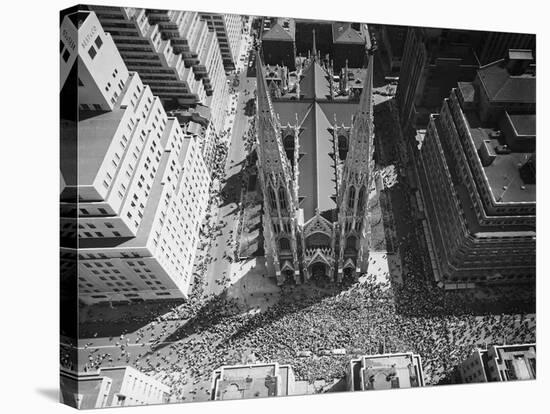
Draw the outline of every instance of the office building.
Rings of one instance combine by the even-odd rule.
[[[199,106],[200,104],[210,109],[212,121],[218,133],[222,131],[228,95],[228,89],[216,32],[209,31],[207,24],[201,20],[199,14],[194,12],[128,8],[105,6],[89,6],[97,15],[105,31],[110,33],[129,70],[137,72],[145,84],[150,86],[153,93],[160,98],[166,110]]]
[[[406,26],[384,25],[376,25],[372,28],[375,32],[378,45],[378,54],[383,65],[384,74],[399,73],[401,66],[405,43],[408,29]]]
[[[428,123],[430,114],[439,111],[442,101],[456,85],[458,81],[473,81],[479,65],[472,46],[477,40],[477,33],[465,30],[425,28],[417,27],[409,27],[407,33],[399,76],[399,82],[396,93],[396,101],[398,106],[401,126],[406,135],[418,129],[425,129]]]
[[[486,65],[501,59],[507,53],[509,49],[528,49],[534,51],[536,47],[536,36],[532,34],[514,33],[498,32],[484,32],[475,48],[480,65]]]
[[[486,349],[475,349],[469,357],[459,365],[458,369],[463,383],[495,382],[521,380],[532,380],[536,379],[536,344],[518,344],[516,345],[492,345]]]
[[[233,14],[223,14],[200,12],[200,17],[208,24],[208,28],[217,34],[219,48],[223,61],[223,65],[226,71],[231,71],[235,69],[241,48],[242,39],[245,17],[241,15]]]
[[[414,157],[419,179],[419,189],[424,210],[423,221],[436,281],[447,288],[469,288],[480,284],[511,283],[533,283],[535,279],[536,229],[536,154],[535,75],[528,70],[532,57],[530,51],[511,51],[506,58],[480,68],[474,82],[460,82],[444,102],[440,113],[431,116],[426,135]]]
[[[242,365],[224,366],[215,371],[213,375],[211,391],[211,400],[227,400],[281,396],[296,395],[295,390],[295,377],[293,369],[290,365],[280,365],[277,363],[260,363],[251,365]]]
[[[403,388],[424,387],[423,369],[420,356],[412,353],[394,353],[396,354],[370,355],[361,357],[356,359],[352,359],[349,363],[346,375],[347,385],[347,391],[379,390],[397,388]]]
[[[172,42],[168,39],[163,38],[159,25],[150,23],[145,9],[104,6],[89,6],[90,9],[96,13],[103,27],[112,37],[128,69],[139,73],[141,80],[150,86],[154,94],[164,100],[177,102],[183,105],[189,105],[204,101],[207,97],[204,83],[199,78],[193,67],[186,66],[181,54],[176,54]]]
[[[86,409],[157,404],[164,404],[169,402],[170,388],[159,381],[129,366],[113,367],[101,368],[95,372],[74,372],[62,368],[60,377],[61,387],[61,402],[78,409]]]
[[[192,279],[192,268],[201,225],[208,199],[209,174],[201,157],[198,139],[185,134],[176,118],[168,117],[159,98],[154,96],[149,86],[142,83],[139,74],[128,71],[109,33],[104,32],[94,12],[77,12],[66,17],[61,26],[62,42],[67,49],[72,43],[79,46],[72,51],[76,56],[65,59],[61,51],[62,75],[78,89],[79,123],[62,121],[61,132],[62,183],[61,194],[62,269],[75,269],[69,258],[78,253],[78,298],[86,303],[186,297]],[[71,242],[78,239],[77,247]]]

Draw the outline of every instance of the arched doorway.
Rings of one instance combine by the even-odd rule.
[[[294,273],[292,270],[288,269],[282,272],[285,278],[285,283],[295,284],[294,283]]]
[[[354,270],[352,266],[348,266],[343,269],[343,275],[342,282],[345,284],[354,282]]]
[[[351,235],[346,239],[345,248],[345,254],[348,255],[353,255],[357,253],[357,249],[356,247],[357,243],[357,239],[355,236]]]
[[[316,262],[310,266],[311,278],[314,280],[322,280],[326,278],[327,276],[327,265],[324,263],[320,262]]]

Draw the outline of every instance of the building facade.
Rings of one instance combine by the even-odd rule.
[[[399,82],[396,93],[396,100],[399,110],[401,126],[404,131],[409,131],[413,129],[425,129],[428,123],[430,114],[436,112],[440,109],[442,100],[448,96],[450,90],[455,87],[458,81],[473,81],[479,64],[474,53],[473,46],[477,40],[474,32],[463,30],[410,27],[407,33],[399,76]]]
[[[209,175],[200,153],[200,144],[196,138],[184,134],[176,118],[167,117],[159,98],[154,96],[149,86],[143,84],[138,73],[128,71],[109,33],[104,32],[94,12],[79,12],[64,18],[61,30],[64,45],[77,44],[76,57],[65,62],[62,54],[62,73],[69,72],[67,79],[73,79],[78,90],[79,119],[76,124],[62,122],[61,131],[62,182],[61,191],[61,210],[62,270],[78,272],[79,299],[87,303],[141,299],[185,298],[192,280],[192,269],[200,226],[208,200]],[[66,242],[73,239],[77,239],[77,244]]]
[[[404,388],[423,387],[424,383],[423,370],[420,356],[412,353],[397,353],[395,354],[389,354],[365,356],[350,361],[346,374],[347,390],[352,391],[379,390],[383,389]]]
[[[444,102],[440,114],[431,116],[427,131],[415,161],[419,179],[419,188],[425,214],[424,218],[436,280],[448,288],[466,288],[481,284],[510,283],[533,283],[535,276],[536,239],[536,204],[535,181],[536,172],[535,143],[535,76],[528,72],[518,72],[527,63],[513,59],[503,59],[480,69],[474,83],[460,83]]]
[[[160,404],[169,403],[170,388],[161,382],[129,366],[123,367],[115,367],[101,368],[96,372],[89,372],[79,373],[67,370],[62,368],[60,377],[61,385],[61,402],[79,409],[83,409]]]
[[[324,66],[315,53],[312,58],[299,66],[299,81],[287,92],[282,90],[274,97],[273,84],[268,85],[264,67],[258,54],[257,58],[257,115],[258,169],[264,201],[264,234],[266,257],[273,264],[278,284],[288,281],[299,283],[313,278],[340,282],[345,276],[353,277],[367,270],[370,238],[370,225],[366,208],[372,182],[373,156],[372,89],[373,64],[370,58],[364,77],[357,82],[363,86],[359,99],[340,90],[334,78],[331,66]]]
[[[200,16],[208,25],[209,29],[217,34],[219,48],[223,61],[223,65],[226,71],[230,71],[235,70],[241,47],[245,16],[234,14],[223,14],[200,12]]]
[[[498,32],[487,32],[476,46],[476,53],[481,65],[486,65],[501,59],[507,53],[509,49],[524,49],[535,50],[536,46],[536,36],[532,34],[514,33]]]
[[[192,109],[198,106],[206,108],[211,126],[216,136],[223,130],[226,108],[228,100],[228,89],[223,60],[216,32],[209,29],[208,24],[195,12],[149,9],[126,8],[105,6],[89,6],[97,15],[105,31],[110,33],[127,67],[139,74],[144,83],[150,86],[153,93],[161,99],[165,109]]]
[[[532,380],[536,379],[536,344],[519,344],[517,345],[493,345],[486,349],[477,349],[465,360],[458,367],[462,383],[496,382],[520,380]]]

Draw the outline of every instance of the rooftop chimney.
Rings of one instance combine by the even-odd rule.
[[[518,76],[524,74],[526,70],[533,61],[533,52],[529,49],[509,49],[508,54],[506,58],[506,66],[509,73],[513,76]]]

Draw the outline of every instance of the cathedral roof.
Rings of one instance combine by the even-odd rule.
[[[339,161],[333,131],[335,125],[339,126],[351,127],[352,117],[359,109],[359,102],[347,99],[330,99],[330,85],[327,71],[314,58],[306,68],[300,83],[300,99],[272,98],[273,112],[278,116],[280,124],[283,129],[288,125],[298,125],[300,130],[298,139],[299,147],[299,162],[298,195],[305,223],[315,216],[317,209],[322,213],[336,209],[337,187],[336,168]]]
[[[328,101],[324,102],[312,101],[280,101],[273,99],[274,112],[279,115],[281,125],[296,125],[296,115],[301,126],[301,132],[298,140],[301,157],[298,165],[299,169],[299,185],[298,196],[304,199],[300,205],[304,213],[304,221],[308,220],[314,216],[316,207],[322,212],[337,208],[333,198],[336,194],[336,186],[335,165],[332,128],[335,121],[337,125],[351,126],[351,117],[356,111],[358,107],[358,102],[341,101]]]
[[[303,99],[329,99],[330,95],[330,84],[328,74],[322,66],[315,60],[310,63],[304,72],[303,77],[300,81],[300,94]]]

